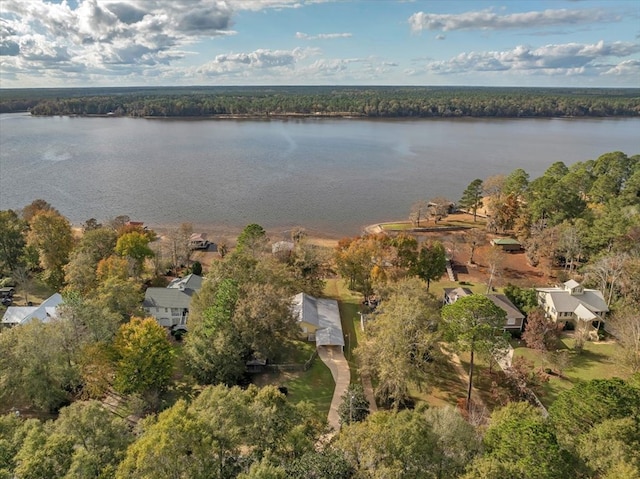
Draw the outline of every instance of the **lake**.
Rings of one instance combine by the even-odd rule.
[[[182,120],[115,118],[37,117],[25,114],[1,114],[0,119],[0,209],[20,209],[38,197],[48,201],[77,225],[92,217],[101,221],[123,214],[152,226],[184,222],[237,227],[256,222],[267,228],[285,230],[297,225],[338,236],[357,234],[365,224],[406,218],[413,202],[440,196],[456,201],[472,180],[524,168],[534,179],[556,160],[569,164],[594,158],[617,149],[629,155],[640,154],[640,119],[465,119],[393,120],[311,119],[282,121],[236,120]]]

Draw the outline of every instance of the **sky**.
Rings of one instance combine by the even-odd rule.
[[[0,88],[215,85],[434,85],[576,87],[640,87],[640,0],[473,1],[469,0],[428,1],[389,0],[0,0]]]

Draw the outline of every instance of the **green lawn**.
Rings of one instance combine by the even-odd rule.
[[[545,386],[545,395],[539,399],[547,406],[551,405],[560,392],[573,387],[577,382],[595,379],[607,379],[615,377],[625,378],[629,376],[618,364],[617,357],[620,352],[620,346],[614,341],[602,342],[586,342],[581,353],[574,351],[574,340],[570,337],[566,336],[561,339],[559,349],[568,351],[569,361],[567,366],[562,373],[564,377],[551,376]],[[514,349],[514,357],[524,357],[534,363],[538,367],[551,367],[545,359],[545,355],[541,352],[524,347],[524,343],[516,343]]]
[[[357,346],[363,334],[360,323],[360,316],[358,313],[362,296],[359,294],[351,292],[346,286],[344,281],[340,279],[328,279],[325,288],[325,294],[329,297],[339,301],[340,314],[342,323],[343,332],[345,339],[345,347],[344,352],[351,371],[351,383],[359,383],[358,365],[355,357],[353,351]]]
[[[335,387],[335,382],[334,382],[330,371],[320,359],[316,357],[312,366],[308,371],[300,373],[279,373],[281,381],[278,385],[285,385],[288,389],[288,397],[292,402],[297,403],[303,401],[309,401],[315,406],[316,410],[324,416],[328,415]]]

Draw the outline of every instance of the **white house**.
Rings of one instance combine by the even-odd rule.
[[[296,318],[301,329],[301,337],[309,341],[315,341],[316,346],[339,346],[343,349],[345,344],[337,301],[329,299],[322,299],[311,296],[304,293],[300,293],[293,297],[291,302],[293,314]]]
[[[148,315],[152,316],[158,321],[160,325],[173,329],[186,329],[186,324],[190,305],[193,294],[197,292],[201,287],[202,283],[202,277],[192,274],[182,278],[178,278],[174,280],[165,288],[151,287],[146,290],[143,307]]]
[[[572,322],[577,328],[584,329],[594,334],[604,322],[605,316],[609,309],[603,296],[599,290],[585,288],[579,283],[574,280],[569,280],[562,285],[550,288],[536,288],[538,304],[544,309],[546,316],[555,322]]]
[[[35,319],[45,323],[57,318],[57,313],[56,308],[63,302],[63,298],[59,293],[55,293],[38,306],[30,306],[26,307],[12,306],[8,307],[2,318],[2,326],[12,326],[25,324],[30,322]]]

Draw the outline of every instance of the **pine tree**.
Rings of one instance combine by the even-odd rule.
[[[482,199],[483,187],[483,183],[481,179],[475,179],[468,186],[463,193],[462,197],[459,201],[459,206],[465,209],[471,210],[473,213],[475,223],[478,209],[483,206]]]

